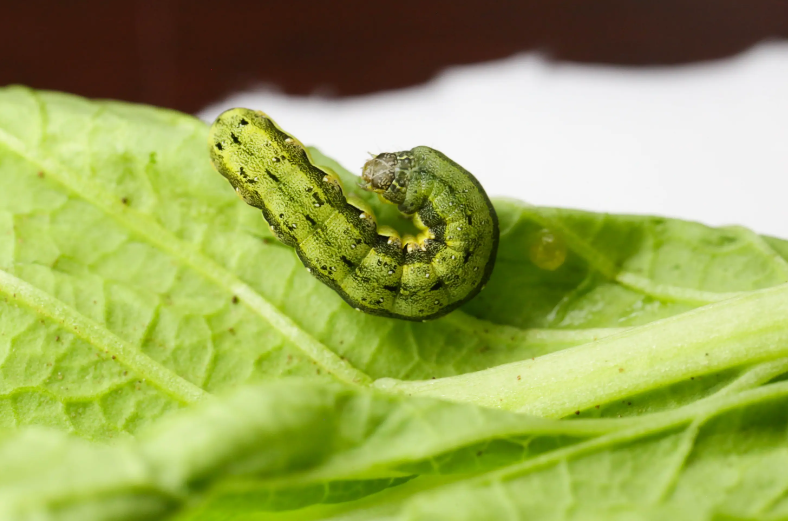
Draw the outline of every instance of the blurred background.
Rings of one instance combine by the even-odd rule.
[[[2,2],[0,85],[14,84],[156,105],[192,113],[210,122],[225,107],[245,106],[266,111],[285,129],[358,173],[368,154],[428,145],[441,150],[474,173],[493,196],[508,196],[539,204],[613,212],[658,214],[702,221],[711,225],[742,224],[764,233],[788,237],[788,0],[717,0],[475,1],[325,2],[236,0],[232,2],[171,0],[126,2],[29,0],[23,3]]]

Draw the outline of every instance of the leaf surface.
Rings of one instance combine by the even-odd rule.
[[[716,228],[668,218],[601,214],[533,206],[508,199],[495,201],[502,233],[497,265],[487,288],[459,311],[426,324],[361,315],[307,273],[291,250],[276,241],[258,211],[243,204],[207,161],[207,125],[189,116],[153,108],[8,87],[0,90],[0,438],[0,516],[4,519],[520,519],[716,519],[777,519],[788,516],[785,495],[785,375],[788,371],[788,242],[735,227]],[[407,225],[393,207],[355,188],[355,177],[313,148],[313,160],[341,176],[347,190],[369,201],[381,221],[402,229]],[[566,260],[550,267],[539,261],[539,240],[547,232],[566,248]]]

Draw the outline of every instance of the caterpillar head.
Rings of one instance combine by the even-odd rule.
[[[363,168],[361,185],[364,189],[378,193],[384,193],[390,186],[395,178],[395,173],[397,165],[397,156],[393,153],[383,153],[374,157],[366,162]]]

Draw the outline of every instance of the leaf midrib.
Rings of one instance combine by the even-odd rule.
[[[584,387],[574,381],[586,370],[600,373],[592,378],[599,394],[601,385],[616,396],[625,396],[648,390],[644,385],[654,386],[673,382],[689,376],[763,360],[784,357],[786,347],[767,340],[770,334],[788,336],[782,313],[788,306],[788,284],[748,293],[736,299],[710,305],[618,333],[595,342],[560,351],[539,358],[540,370],[532,373],[533,362],[529,360],[514,362],[475,372],[432,380],[402,381],[386,378],[377,380],[376,385],[390,392],[404,392],[410,395],[421,394],[447,398],[453,401],[465,401],[481,405],[514,408],[534,414],[547,414],[560,417],[571,412],[560,400],[573,395],[574,404],[571,409],[583,409],[593,404],[588,396],[578,394]],[[667,327],[670,335],[659,340],[660,356],[670,356],[674,366],[680,360],[697,365],[704,359],[703,370],[674,367],[673,371],[650,374],[642,368],[630,370],[629,366],[622,378],[599,380],[601,374],[635,362],[642,356],[653,356],[654,342],[651,336],[656,328],[664,335]],[[706,342],[710,342],[716,331],[729,329],[728,324],[710,320],[712,316],[737,317],[736,330],[725,332],[724,342],[738,342],[737,347],[717,352],[714,358],[706,360],[699,355],[705,343],[700,340],[703,335],[708,335]],[[757,336],[764,345],[759,353],[760,359],[748,358],[749,343],[741,341],[744,334]],[[555,385],[563,381],[563,394],[555,396],[543,392]],[[683,336],[678,332],[682,327],[689,332],[681,342],[673,340]],[[514,376],[530,374],[521,384]],[[504,403],[492,403],[490,397],[499,397]],[[599,359],[598,353],[605,353],[605,360]],[[596,366],[590,365],[593,360],[599,361]],[[632,380],[639,373],[640,379]],[[582,356],[583,363],[576,361]]]

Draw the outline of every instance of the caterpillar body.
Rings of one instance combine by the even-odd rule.
[[[237,107],[222,113],[211,127],[209,138],[210,155],[214,168],[228,180],[245,202],[261,210],[275,236],[284,244],[294,247],[299,258],[313,275],[336,291],[349,305],[367,313],[408,320],[429,320],[445,315],[476,295],[488,281],[495,263],[499,233],[497,215],[485,191],[472,175],[440,152],[424,146],[401,152],[380,154],[365,163],[360,184],[362,188],[378,193],[384,201],[395,204],[402,213],[412,218],[420,233],[415,237],[407,235],[402,237],[392,228],[377,225],[373,213],[363,201],[345,197],[337,176],[314,165],[305,147],[292,136],[283,131],[264,113]]]

